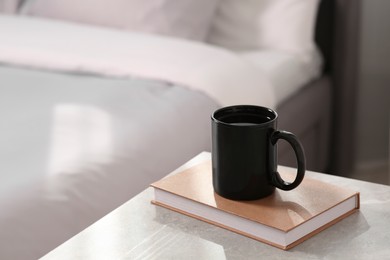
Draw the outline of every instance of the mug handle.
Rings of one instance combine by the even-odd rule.
[[[285,131],[275,131],[271,136],[271,144],[275,146],[279,139],[283,139],[287,141],[292,147],[295,153],[297,160],[297,174],[295,179],[292,183],[284,181],[279,174],[276,170],[272,176],[271,181],[274,186],[280,189],[285,190],[291,190],[297,187],[302,181],[305,175],[306,161],[303,148],[301,144],[295,135],[289,132]]]

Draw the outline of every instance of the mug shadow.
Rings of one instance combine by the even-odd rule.
[[[273,217],[278,219],[278,222],[283,223],[284,226],[293,226],[299,222],[311,218],[313,214],[303,206],[295,202],[291,201],[283,200],[278,190],[273,193],[265,198],[259,200],[245,201],[239,201],[239,203],[250,206],[254,209],[258,206],[263,206],[272,207],[274,210],[267,212],[269,214],[274,214],[269,216],[270,218]],[[223,206],[219,203],[226,201],[236,203],[235,201],[233,202],[220,197],[216,192],[214,195],[217,206]]]

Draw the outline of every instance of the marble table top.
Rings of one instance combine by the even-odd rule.
[[[307,172],[307,176],[350,188],[360,192],[361,204],[360,210],[290,250],[284,251],[229,231],[154,205],[150,203],[153,197],[153,191],[150,187],[46,255],[42,259],[173,259],[343,259],[390,259],[390,186],[377,184],[313,172]],[[176,171],[181,170],[197,162],[210,158],[210,154],[204,152]]]

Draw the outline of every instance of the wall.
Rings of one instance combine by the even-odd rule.
[[[364,171],[368,174],[380,171],[381,176],[377,177],[388,181],[390,175],[388,167],[389,161],[389,122],[390,100],[390,0],[362,0],[362,9],[360,55],[360,64],[358,102],[356,145],[356,167],[357,171]]]

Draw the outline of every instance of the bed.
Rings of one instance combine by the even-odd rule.
[[[302,141],[306,150],[309,170],[324,170],[330,167],[332,127],[332,108],[336,103],[333,91],[335,84],[330,72],[329,57],[334,52],[322,46],[323,40],[318,41],[321,52],[312,41],[318,2],[293,0],[287,1],[247,1],[245,5],[237,5],[238,1],[175,1],[150,1],[117,1],[117,5],[106,6],[103,0],[90,9],[92,2],[28,0],[0,2],[0,68],[0,115],[3,120],[0,125],[0,173],[0,259],[27,259],[38,258],[79,232],[138,193],[149,185],[200,152],[210,150],[210,113],[218,107],[235,104],[255,104],[275,108],[280,116],[280,128],[295,132]],[[279,151],[281,164],[294,165],[289,149],[281,144]],[[257,46],[253,25],[259,17],[263,18],[260,24],[266,36]],[[321,3],[320,13],[331,11],[334,7]],[[291,20],[275,23],[285,13]],[[125,12],[126,24],[115,15]],[[134,16],[129,15],[130,5],[135,5]],[[266,25],[273,25],[271,31]]]

